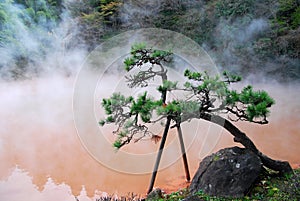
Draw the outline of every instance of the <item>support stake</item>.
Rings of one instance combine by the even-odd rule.
[[[148,194],[152,191],[156,177],[158,169],[162,154],[163,150],[166,140],[167,135],[169,130],[171,119],[171,117],[167,117],[167,121],[165,127],[161,142],[157,156],[154,168],[154,172],[153,170],[152,175],[148,191],[147,190],[147,194]]]
[[[178,125],[177,128],[177,130],[179,138],[180,144],[182,155],[185,171],[186,179],[189,183],[190,180],[190,176],[188,164],[185,148],[183,138],[182,131],[180,125]]]

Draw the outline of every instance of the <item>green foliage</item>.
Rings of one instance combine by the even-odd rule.
[[[111,97],[107,99],[103,99],[101,104],[105,111],[106,115],[110,115],[104,120],[102,120],[98,123],[102,126],[106,123],[111,123],[115,121],[115,119],[113,116],[117,115],[116,114],[122,106],[125,106],[134,101],[132,96],[125,98],[125,96],[120,94],[121,93],[114,93]]]
[[[202,84],[198,86],[198,90],[201,91],[210,91],[215,92],[218,97],[221,98],[225,95],[226,89],[226,83],[223,81],[217,76],[213,78],[206,77]]]
[[[152,99],[148,98],[147,97],[147,92],[145,92],[142,96],[141,94],[135,102],[133,99],[132,105],[130,109],[131,114],[134,115],[140,114],[140,116],[143,122],[148,123],[150,120],[152,116],[152,110],[157,106],[156,102],[153,102]]]
[[[3,8],[1,8],[0,13],[0,21],[1,23],[5,23],[8,19],[8,15],[7,14]],[[0,5],[1,7],[1,3]]]
[[[162,85],[161,85],[156,89],[160,92],[166,91],[170,91],[176,89],[178,82],[176,82],[178,81],[174,82],[168,80],[164,80]]]
[[[275,78],[284,80],[288,77],[293,79],[299,77],[298,67],[284,62],[278,61],[281,56],[287,60],[286,56],[299,59],[297,32],[293,33],[285,37],[291,29],[296,31],[299,26],[299,2],[294,8],[296,9],[289,11],[297,0],[280,1],[270,0],[263,1],[241,0],[186,1],[162,1],[157,12],[150,12],[145,16],[142,12],[138,12],[134,15],[121,5],[110,11],[107,9],[106,14],[102,13],[103,6],[108,6],[109,3],[119,1],[109,1],[93,0],[94,3],[88,4],[87,1],[75,1],[79,4],[74,18],[78,19],[81,24],[82,38],[89,43],[92,47],[98,42],[102,42],[107,38],[115,35],[128,29],[133,29],[145,27],[150,27],[163,28],[181,33],[189,37],[210,51],[220,66],[224,67],[224,69],[233,68],[234,71],[247,75],[249,67],[254,71],[256,69],[268,71],[265,65],[270,62],[281,68],[269,74]],[[152,3],[139,0],[137,1],[130,1],[125,4],[130,8],[141,9],[140,5],[150,5],[150,11],[155,8],[151,7]],[[129,16],[129,20],[121,20],[119,14],[120,10]],[[264,23],[262,28],[259,24],[254,22],[258,19],[263,19]],[[230,59],[226,58],[224,52],[229,51]],[[291,44],[284,49],[286,43]],[[264,38],[269,38],[269,41],[265,41]],[[280,37],[278,36],[283,36],[282,43]],[[297,61],[291,61],[291,63],[296,63]],[[295,38],[291,41],[287,39]],[[233,60],[234,57],[239,58]],[[288,68],[293,70],[285,70]]]
[[[175,29],[178,29],[178,27],[176,28],[176,23],[177,25],[182,15],[183,16],[184,14],[184,10],[180,9],[170,9],[170,6],[169,9],[162,9],[158,14],[158,16],[154,16],[154,23],[156,27],[161,28],[166,28],[174,30]],[[157,17],[159,16],[160,18]]]
[[[299,173],[299,169],[295,170],[295,174],[290,174],[284,177],[281,175],[277,175],[277,173],[273,172],[270,170],[260,176],[260,180],[253,189],[249,192],[251,200],[257,199],[264,200],[282,200],[286,201],[293,200],[299,200],[296,198],[299,198],[300,194],[299,188],[296,186],[300,184],[300,177]]]
[[[295,174],[291,174],[289,178],[285,178],[279,175],[266,173],[261,175],[258,182],[254,184],[253,188],[244,196],[239,198],[229,197],[221,197],[213,196],[206,194],[201,190],[194,195],[189,199],[212,201],[298,201],[300,194],[300,189],[296,186],[299,186],[300,182],[300,169],[296,169]],[[191,196],[187,188],[168,194],[164,195],[164,198],[162,198],[158,201],[179,201]],[[214,160],[218,160],[217,156]]]
[[[151,57],[156,58],[163,58],[169,56],[171,54],[170,51],[156,50],[154,50],[151,55]]]
[[[127,104],[129,102],[133,101],[133,97],[131,96],[127,98],[125,98],[125,96],[119,93],[113,93],[113,94],[110,99],[103,99],[102,104],[102,106],[107,107],[111,107],[121,105]]]
[[[296,1],[298,0],[279,0],[279,6],[278,10],[276,14],[276,18],[277,22],[279,25],[279,30],[290,29],[295,29],[299,27],[300,23],[300,4]]]
[[[51,0],[37,0],[39,1],[33,0],[31,0],[23,2],[25,9],[23,15],[28,16],[30,16],[30,20],[31,26],[34,26],[38,24],[39,26],[41,25],[48,30],[52,28],[56,25],[60,18],[59,16],[61,12],[62,7],[62,3],[61,1]],[[27,22],[29,22],[28,20],[27,18]]]
[[[131,57],[125,58],[124,62],[125,66],[125,70],[128,71],[129,71],[135,66],[137,62],[141,59],[142,55],[140,52],[142,50],[146,48],[146,44],[144,43],[138,43],[134,44],[131,48],[131,52],[130,52],[132,56]]]
[[[86,11],[82,12],[82,15],[83,19],[93,26],[97,26],[97,22],[99,27],[99,25],[108,25],[112,26],[116,21],[117,16],[118,18],[118,10],[122,3],[120,0],[89,0],[89,4],[91,8]]]
[[[135,64],[136,62],[134,58],[130,57],[129,57],[124,60],[125,68],[126,71],[130,71]]]
[[[160,12],[152,16],[151,21],[153,22],[153,26],[160,28],[166,29],[182,33],[188,37],[189,37],[200,44],[204,42],[208,42],[213,36],[213,29],[216,24],[210,6],[203,5],[203,1],[194,1],[191,4],[190,1],[176,1],[172,0],[174,1],[170,1],[169,5],[163,3],[160,8]]]
[[[189,193],[188,189],[182,189],[176,192],[171,193],[165,196],[165,198],[160,201],[178,201],[182,200],[188,196],[189,194]]]
[[[113,117],[114,116],[109,116],[106,118],[106,122],[111,123],[115,121]]]
[[[119,10],[122,5],[122,0],[103,1],[99,0],[91,0],[87,1],[73,1],[69,3],[69,8],[71,12],[72,17],[78,19],[78,28],[80,31],[76,36],[84,40],[85,44],[90,48],[94,48],[96,44],[101,43],[107,39],[123,31],[120,27],[120,22]]]
[[[270,175],[266,174],[261,176],[260,181],[257,182],[249,193],[243,197],[239,198],[227,197],[221,197],[213,196],[206,194],[202,191],[197,192],[194,196],[196,200],[197,199],[213,201],[259,201],[257,200],[266,201],[288,201],[292,200],[294,201],[298,200],[300,193],[299,188],[296,186],[300,184],[300,176],[298,172],[287,179],[277,175]],[[184,189],[177,192],[175,192],[165,196],[165,198],[161,201],[176,200],[181,200],[189,196],[187,189]]]
[[[114,15],[117,15],[117,12],[119,8],[122,4],[119,0],[115,0],[105,1],[101,0],[102,4],[100,8],[101,8],[101,13],[104,18],[104,23],[109,24],[111,24],[112,19],[110,19],[110,17],[114,17]]]
[[[219,0],[216,4],[216,10],[217,16],[222,16],[228,18],[228,17],[232,17],[241,16],[246,14],[252,12],[253,8],[254,2],[253,0]]]
[[[11,73],[16,75],[16,77],[23,76],[23,72],[26,71],[26,66],[33,61],[42,60],[48,50],[53,47],[52,45],[53,35],[49,34],[56,27],[60,20],[61,8],[61,2],[54,0],[36,0],[20,1],[5,0],[0,2],[0,46],[3,50],[7,49],[7,52],[2,54],[8,54],[11,56],[5,60],[0,60],[0,67],[3,65],[11,67],[12,66],[16,66],[17,70]],[[28,41],[29,39],[33,41]]]
[[[131,53],[133,55],[137,54],[138,52],[146,48],[146,43],[134,43],[136,44],[132,45],[130,54]]]
[[[174,101],[168,103],[157,108],[157,114],[160,115],[168,115],[177,117],[179,113],[180,114],[181,113],[181,109],[180,104],[179,102],[174,100]]]
[[[102,106],[104,107],[106,114],[110,115],[112,112],[112,107],[111,100],[109,99],[103,99],[102,102]]]
[[[173,53],[166,51],[148,49],[145,44],[139,43],[131,47],[131,57],[124,59],[125,69],[128,71],[137,66],[141,67],[137,73],[131,76],[126,77],[129,86],[138,86],[143,87],[145,82],[157,76],[162,77],[162,83],[157,89],[161,95],[160,99],[156,100],[148,96],[147,91],[135,98],[131,97],[127,98],[119,93],[114,93],[110,98],[102,100],[102,106],[108,116],[105,120],[101,120],[98,124],[103,125],[107,123],[114,123],[119,126],[115,132],[118,136],[117,140],[114,145],[117,149],[129,143],[138,132],[142,135],[138,140],[151,133],[148,129],[147,124],[163,120],[165,118],[169,118],[177,124],[189,121],[193,118],[200,118],[203,113],[219,115],[219,112],[224,113],[229,113],[236,117],[236,119],[229,118],[232,120],[243,120],[262,124],[267,123],[266,116],[270,113],[269,108],[274,104],[274,100],[264,91],[254,91],[252,86],[244,87],[240,93],[228,87],[230,84],[241,81],[241,77],[224,71],[222,75],[211,76],[206,72],[194,72],[188,69],[183,72],[188,81],[181,87],[177,81],[172,81],[167,79],[167,70],[160,62]],[[172,100],[168,101],[166,93],[178,91],[187,93],[186,98]],[[153,71],[153,65],[160,66],[158,71]],[[152,120],[155,111],[157,120]],[[142,66],[150,63],[151,65]]]
[[[197,72],[192,72],[188,70],[185,70],[184,75],[186,77],[190,80],[198,81],[199,82],[197,86],[193,86],[190,82],[186,82],[184,86],[187,88],[190,88],[194,90],[194,93],[204,93],[211,92],[215,93],[218,98],[223,99],[223,98],[226,94],[227,87],[226,83],[237,82],[241,80],[241,76],[232,75],[225,71],[224,71],[223,75],[225,78],[225,80],[221,80],[219,76],[211,77],[205,72],[204,73],[204,74]]]
[[[294,10],[296,11],[291,14],[291,20],[292,18],[291,24],[292,28],[296,28],[295,29],[300,26],[300,6],[299,6]]]
[[[99,123],[100,126],[104,126],[105,124],[105,120],[100,120]]]
[[[205,108],[213,107],[213,102],[210,98],[210,96],[216,96],[219,100],[223,101],[222,106],[232,113],[236,115],[238,120],[246,120],[252,122],[256,121],[256,119],[261,119],[262,123],[266,123],[266,117],[270,113],[269,108],[276,102],[264,91],[254,91],[251,86],[244,87],[242,91],[238,92],[234,90],[229,89],[228,86],[231,83],[237,82],[241,81],[241,76],[233,75],[226,71],[223,72],[224,79],[221,79],[219,76],[211,77],[206,73],[202,74],[198,72],[192,72],[187,70],[183,73],[188,79],[193,80],[198,82],[196,85],[188,82],[186,82],[184,86],[194,91],[195,95],[196,94],[204,95],[201,99],[202,105],[202,109]]]
[[[229,82],[238,82],[242,80],[242,77],[237,75],[231,74],[227,71],[225,71],[224,70],[223,75]]]
[[[239,94],[237,91],[233,90],[227,90],[226,101],[227,104],[235,107],[238,108],[237,104],[241,103],[246,106],[246,110],[245,114],[248,121],[252,121],[256,118],[264,117],[268,116],[269,112],[270,112],[268,108],[269,108],[276,102],[264,91],[253,91],[253,90],[252,86],[248,86],[243,88],[243,89]]]
[[[182,113],[182,115],[197,113],[199,112],[201,108],[198,102],[196,101],[181,101],[179,102],[180,110]]]
[[[185,101],[175,100],[173,101],[168,103],[159,105],[156,109],[156,111],[158,115],[173,116],[175,120],[182,116],[198,113],[200,111],[200,107],[198,102],[196,101]]]
[[[115,140],[115,142],[113,143],[113,147],[117,148],[115,149],[120,149],[122,146],[121,140],[119,139]]]
[[[147,97],[147,91],[138,96],[136,100],[131,96],[127,97],[127,98],[119,93],[115,93],[109,98],[102,100],[102,107],[104,108],[105,112],[108,116],[103,120],[99,120],[99,125],[104,126],[102,125],[114,123],[120,127],[115,133],[117,134],[117,138],[113,146],[118,149],[131,141],[132,137],[132,132],[137,133],[141,130],[145,135],[147,132],[147,130],[142,130],[146,127],[141,126],[138,122],[140,118],[143,123],[149,123],[152,116],[152,113],[155,108],[162,105],[162,101],[153,101],[151,98]]]
[[[124,63],[126,72],[127,71],[129,71],[136,66],[141,66],[144,64],[149,63],[158,65],[162,65],[162,62],[170,61],[170,57],[173,53],[171,51],[157,50],[153,50],[150,48],[146,48],[146,44],[144,43],[135,43],[131,48],[130,55],[131,53],[130,57],[125,58]]]
[[[184,76],[188,78],[188,79],[200,81],[202,80],[202,75],[203,77],[202,73],[198,72],[191,72],[190,70],[186,69],[184,72]]]

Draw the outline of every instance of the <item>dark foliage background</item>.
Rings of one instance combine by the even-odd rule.
[[[182,33],[199,43],[214,59],[220,70],[227,70],[247,76],[255,75],[264,78],[270,78],[284,83],[300,79],[300,4],[299,0],[196,0],[151,0],[85,0],[77,1],[68,0],[64,1],[60,0],[3,0],[0,4],[0,47],[1,57],[0,68],[10,69],[15,77],[27,71],[27,65],[38,63],[36,58],[42,59],[49,52],[56,51],[57,41],[50,37],[63,22],[73,21],[64,31],[65,37],[72,32],[72,39],[65,45],[65,49],[84,48],[91,50],[106,39],[127,30],[149,27],[153,27],[167,29]],[[35,48],[25,42],[29,40],[20,40],[19,34],[22,29],[32,38],[34,36]]]

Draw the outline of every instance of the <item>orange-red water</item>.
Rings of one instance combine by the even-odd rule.
[[[91,157],[78,138],[72,115],[72,93],[74,78],[56,77],[0,84],[0,190],[0,200],[14,194],[26,195],[36,191],[23,186],[36,185],[41,192],[50,196],[51,188],[54,193],[60,188],[62,194],[71,191],[75,195],[79,195],[84,185],[88,195],[92,197],[97,189],[110,194],[115,193],[122,195],[132,192],[139,194],[145,194],[150,180],[150,174],[137,175],[121,173],[105,167]],[[298,86],[260,85],[275,98],[277,103],[272,110],[269,124],[261,126],[248,123],[237,123],[238,127],[247,133],[261,151],[275,159],[288,160],[294,167],[298,167],[300,163],[300,129],[300,115],[299,111],[300,101]],[[176,190],[187,185],[184,181],[184,173],[181,160],[179,160],[167,168],[159,172],[155,185],[167,191]],[[203,137],[197,137],[188,152],[188,159],[192,176],[195,172],[203,155],[199,154],[203,141]],[[207,150],[216,151],[221,148],[234,145],[231,135],[223,130],[218,142]],[[210,146],[210,140],[214,140],[213,128],[206,145]],[[152,144],[149,149],[154,151],[158,149],[158,145]],[[129,149],[139,151],[137,147],[142,148],[138,145],[132,145]],[[203,130],[207,129],[210,125],[203,122]],[[148,163],[152,167],[154,163],[147,161],[141,161],[141,163]],[[24,172],[15,169],[16,166],[28,173],[28,177]],[[57,186],[52,183],[59,184],[64,183],[69,186]],[[184,130],[184,134],[194,132],[193,130]],[[168,140],[177,140],[175,135]],[[48,181],[49,176],[53,179],[53,183]],[[117,152],[106,153],[113,155]],[[29,183],[31,177],[33,185]],[[19,182],[21,187],[16,187]],[[21,190],[22,186],[26,189]],[[149,141],[144,143],[153,143]]]

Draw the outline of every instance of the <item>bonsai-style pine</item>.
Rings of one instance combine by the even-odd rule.
[[[234,136],[234,141],[240,143],[261,158],[264,166],[281,173],[293,172],[288,162],[274,160],[261,153],[250,139],[231,122],[238,121],[246,121],[261,124],[268,124],[267,116],[270,112],[269,108],[276,102],[264,91],[255,91],[252,86],[246,86],[240,91],[233,90],[229,86],[242,80],[240,76],[233,75],[226,71],[221,75],[211,76],[205,72],[194,72],[188,69],[185,70],[184,75],[186,78],[186,83],[179,83],[168,78],[168,72],[166,65],[172,61],[174,55],[169,51],[158,50],[147,48],[145,44],[136,44],[132,46],[130,56],[124,60],[125,70],[134,72],[126,77],[129,88],[138,87],[145,88],[145,92],[136,98],[131,96],[127,97],[119,93],[115,93],[109,98],[103,99],[102,105],[105,110],[107,117],[99,122],[102,126],[106,124],[115,124],[117,128],[113,133],[117,136],[113,146],[118,149],[131,142],[137,142],[142,139],[149,136],[155,141],[162,139],[148,192],[152,191],[160,160],[169,129],[176,128],[178,132],[186,175],[186,180],[190,180],[187,160],[182,136],[181,123],[187,123],[192,119],[202,119],[216,124],[224,128]],[[147,92],[150,82],[161,82],[157,89],[161,97],[157,100]],[[149,127],[152,123],[163,122],[164,131],[161,138],[158,133],[152,133]],[[168,98],[168,92],[185,93],[185,98],[180,99]]]

